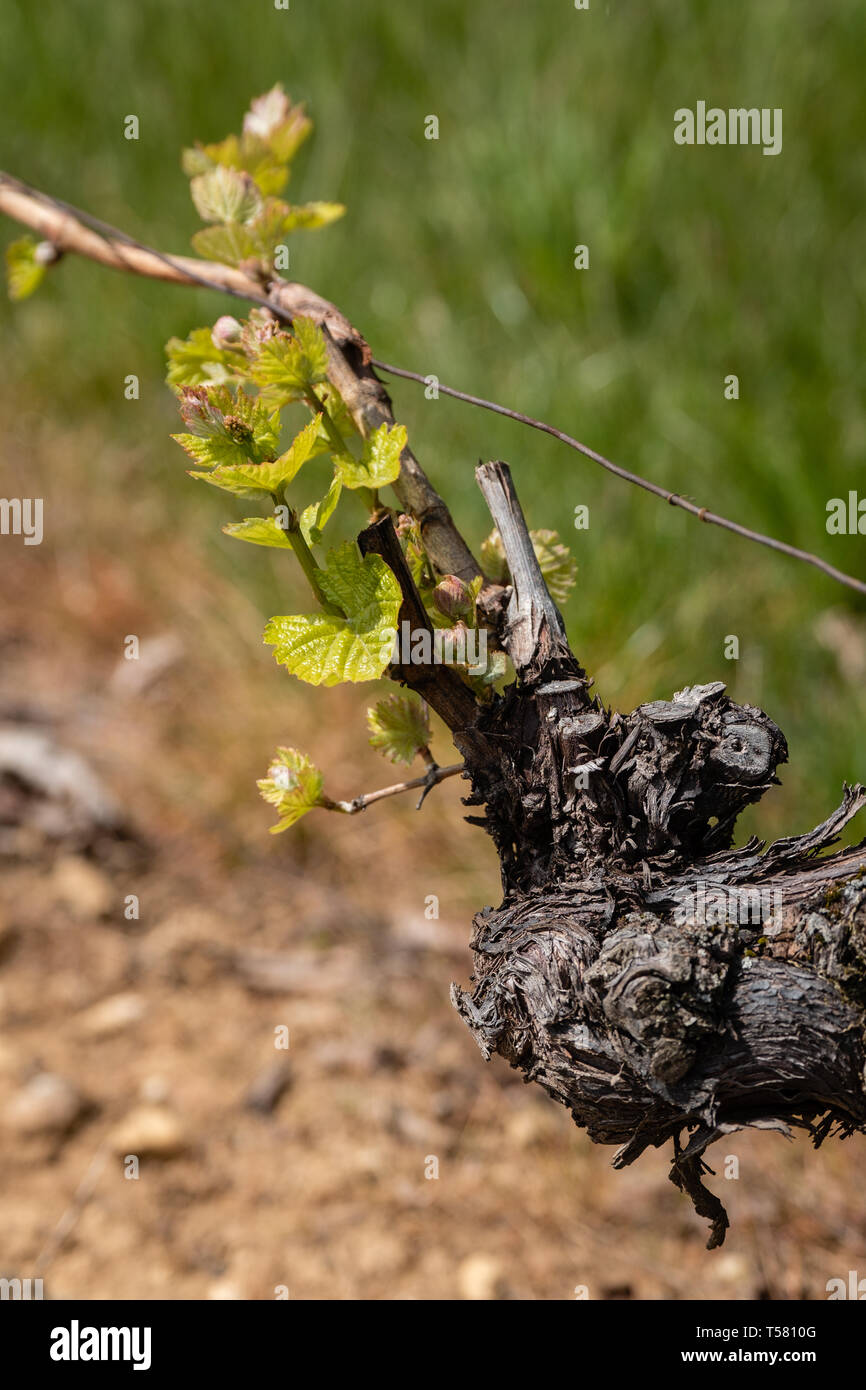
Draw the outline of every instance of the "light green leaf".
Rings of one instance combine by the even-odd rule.
[[[262,194],[266,197],[278,194],[283,190],[289,177],[289,168],[271,150],[265,147],[258,151],[258,142],[245,135],[241,144],[241,165],[251,176]]]
[[[500,650],[492,651],[488,649],[486,656],[486,665],[483,672],[471,671],[467,668],[461,668],[472,690],[484,702],[490,701],[493,693],[502,694],[506,686],[514,676],[514,671],[506,654]]]
[[[278,199],[268,198],[259,213],[247,225],[259,253],[269,261],[273,261],[275,247],[297,230],[311,229],[329,224],[344,214],[344,205],[333,203],[316,203],[294,207]]]
[[[289,164],[300,147],[312,130],[312,121],[306,116],[303,104],[293,104],[280,84],[276,84],[274,88],[253,100],[243,122],[244,136],[254,136],[264,141],[282,163]]]
[[[406,428],[401,425],[389,426],[382,423],[364,443],[361,461],[357,460],[347,454],[335,456],[335,463],[340,479],[344,486],[351,489],[365,487],[376,489],[394,482],[400,474],[400,456],[406,445]]]
[[[278,236],[285,236],[297,230],[306,230],[319,228],[328,225],[342,217],[347,210],[343,204],[325,201],[315,201],[302,205],[283,205],[285,210],[278,219],[275,215],[274,221],[278,223],[279,229]]]
[[[239,169],[234,169],[219,163],[214,168],[193,178],[190,185],[191,194],[198,213],[204,221],[216,223],[249,222],[262,208],[261,193],[250,176]]]
[[[181,166],[185,174],[191,178],[205,174],[213,168],[215,163],[222,162],[228,163],[230,160],[220,160],[213,157],[210,152],[218,147],[214,146],[205,147],[197,142],[195,146],[183,149],[181,157]],[[228,139],[237,139],[237,137],[228,137]]]
[[[303,398],[306,392],[327,377],[327,351],[322,333],[310,319],[298,318],[293,321],[293,333],[278,332],[263,341],[252,367],[252,377],[260,386],[277,388],[284,402]]]
[[[409,570],[426,606],[432,605],[432,591],[436,584],[422,540],[419,524],[411,517],[405,514],[399,518],[397,530]]]
[[[292,320],[292,333],[300,345],[317,379],[322,380],[327,378],[328,355],[324,336],[319,326],[310,318],[299,316]]]
[[[308,545],[312,547],[320,542],[324,528],[334,511],[341,495],[342,487],[339,477],[335,476],[325,497],[318,502],[310,505],[302,512],[299,523],[301,532]]]
[[[329,415],[333,425],[344,440],[357,432],[357,426],[338,391],[330,382],[325,382],[318,387],[316,393],[319,400]],[[323,424],[320,428],[320,438],[328,442],[327,452],[331,452],[332,446]]]
[[[353,541],[329,552],[326,566],[318,575],[323,595],[342,610],[346,617],[324,614],[273,617],[265,629],[264,642],[275,647],[275,659],[297,677],[312,684],[330,686],[343,681],[362,681],[380,678],[390,662],[402,596],[396,577],[380,557],[371,553],[362,558]]]
[[[271,833],[278,833],[292,826],[311,809],[320,803],[323,785],[322,775],[309,758],[297,750],[289,747],[279,747],[269,769],[267,778],[258,781],[257,785],[263,798],[277,809],[280,819],[276,825],[271,827]]]
[[[193,235],[191,239],[194,248],[202,257],[235,266],[246,260],[260,256],[259,244],[250,227],[237,223],[226,224],[202,228]]]
[[[544,578],[552,598],[558,603],[564,602],[576,582],[577,566],[566,545],[560,543],[558,533],[551,530],[536,530],[530,532],[530,538]]]
[[[379,702],[367,711],[367,723],[371,733],[369,743],[391,761],[410,764],[421,750],[429,746],[431,735],[428,708],[416,695],[394,695]]]
[[[273,265],[276,249],[294,230],[325,225],[341,215],[346,210],[337,204],[313,204],[306,208],[292,208],[287,204],[270,197],[249,221],[227,221],[221,225],[204,228],[195,233],[192,238],[193,246],[200,255],[234,265],[252,258],[258,259],[268,267]]]
[[[224,435],[204,439],[190,433],[178,433],[171,436],[184,450],[189,457],[202,468],[218,470],[235,467],[242,467],[248,464],[249,450],[241,444]],[[208,472],[203,475],[210,480],[212,475]],[[191,470],[192,476],[203,476]],[[258,468],[262,465],[251,465]]]
[[[239,390],[234,395],[227,385],[183,387],[180,393],[180,411],[191,432],[173,436],[193,460],[204,467],[258,465],[272,458],[279,440],[279,417],[268,413],[259,402]]]
[[[208,383],[224,382],[236,372],[245,370],[248,362],[242,353],[218,349],[213,342],[209,328],[194,329],[187,339],[171,338],[166,345],[169,366],[167,381],[171,387],[193,386]]]
[[[481,564],[483,572],[493,583],[504,584],[509,581],[509,572],[501,537],[497,529],[494,529],[482,543],[480,548]]]
[[[224,165],[230,168],[247,172],[263,195],[279,194],[286,182],[289,173],[286,165],[262,139],[251,133],[245,133],[241,138],[231,135],[219,142],[206,145],[199,144],[183,152],[182,167],[191,178],[207,173],[217,165]]]
[[[254,496],[263,492],[275,494],[293,480],[301,467],[312,455],[316,447],[319,416],[315,416],[297,436],[288,450],[277,459],[257,463],[244,460],[227,461],[225,465],[218,465],[209,472],[190,471],[192,476],[239,496]]]
[[[262,407],[259,401],[240,390],[232,391],[226,384],[214,384],[181,389],[179,396],[179,408],[184,421],[193,433],[203,438],[226,434],[240,442],[250,442],[263,457],[271,456],[279,437],[279,419]]]
[[[276,516],[247,518],[243,522],[224,525],[222,529],[225,534],[254,544],[271,547],[292,549],[285,529],[279,523]]]
[[[10,243],[6,249],[7,284],[9,298],[14,301],[20,301],[31,295],[38,287],[45,276],[46,268],[36,260],[37,241],[29,235]]]

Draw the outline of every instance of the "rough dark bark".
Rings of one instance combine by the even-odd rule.
[[[502,535],[513,583],[501,636],[516,668],[518,680],[455,736],[473,786],[466,804],[485,808],[474,820],[491,833],[500,855],[504,895],[500,908],[483,910],[475,920],[473,989],[452,988],[452,998],[486,1058],[497,1052],[564,1104],[594,1141],[620,1145],[614,1166],[629,1164],[648,1147],[673,1141],[672,1179],[711,1223],[710,1248],[723,1242],[727,1221],[722,1205],[701,1181],[707,1145],[742,1126],[807,1129],[814,1142],[866,1128],[864,1017],[866,1006],[866,845],[827,856],[845,823],[866,803],[863,787],[846,788],[842,807],[816,830],[766,846],[756,840],[732,849],[736,815],[776,783],[775,768],[788,758],[785,738],[766,713],[731,701],[721,683],[692,687],[623,715],[604,709],[568,645],[561,620],[543,582],[505,464],[481,466],[478,479]]]

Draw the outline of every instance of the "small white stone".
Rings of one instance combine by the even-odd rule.
[[[29,1080],[12,1098],[4,1109],[3,1118],[6,1127],[21,1135],[44,1133],[62,1133],[71,1127],[84,1108],[83,1098],[75,1086],[63,1077],[47,1072],[40,1072]]]
[[[130,992],[113,995],[100,1001],[80,1015],[77,1021],[77,1028],[83,1036],[94,1038],[103,1038],[119,1033],[141,1021],[146,1011],[145,1002],[141,996]]]
[[[129,1155],[165,1158],[176,1156],[187,1148],[187,1140],[180,1118],[168,1107],[157,1105],[141,1105],[129,1113],[113,1130],[109,1141],[114,1152],[123,1156]]]

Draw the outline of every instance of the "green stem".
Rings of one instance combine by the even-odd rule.
[[[336,453],[345,455],[349,453],[348,447],[327,408],[317,395],[314,389],[311,387],[307,389],[306,397],[307,403],[313,412],[321,414],[323,425],[333,448]],[[378,492],[371,488],[362,488],[353,489],[370,517],[379,507]]]
[[[345,454],[349,452],[342,436],[336,426],[330,413],[325,405],[318,397],[313,388],[308,388],[306,396],[307,402],[311,409],[316,413],[321,414],[324,427],[332,446],[338,454]]]
[[[318,564],[300,529],[298,516],[294,509],[289,508],[288,522],[285,528],[285,532],[295,555],[311,587],[318,602],[324,611],[334,616],[346,617],[342,610],[328,600],[322,590],[319,577],[322,569]],[[274,502],[276,506],[280,505],[278,498],[274,495]]]

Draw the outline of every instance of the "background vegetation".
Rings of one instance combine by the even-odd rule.
[[[825,501],[862,485],[866,422],[863,416],[866,166],[859,139],[866,102],[858,67],[866,32],[862,6],[845,2],[829,12],[802,0],[762,3],[573,7],[564,0],[525,6],[486,0],[419,7],[296,0],[289,12],[224,4],[49,5],[40,11],[6,0],[0,76],[11,106],[0,143],[4,167],[164,248],[181,250],[198,223],[177,161],[180,145],[234,130],[251,94],[279,80],[309,104],[318,129],[296,172],[291,194],[344,200],[349,215],[326,233],[295,236],[291,274],[340,303],[382,356],[547,418],[668,487],[857,570],[862,569],[863,539],[827,537]],[[501,455],[512,461],[533,523],[555,526],[574,541],[582,576],[567,613],[576,643],[608,700],[627,706],[697,679],[726,678],[735,694],[765,705],[789,735],[795,758],[768,818],[824,812],[865,761],[862,603],[813,572],[706,529],[611,479],[551,442],[398,382],[394,395],[418,452],[475,537],[486,524],[471,476],[475,458]],[[41,391],[41,408],[70,423],[98,412],[105,437],[136,440],[142,451],[125,495],[169,500],[190,525],[211,528],[224,503],[190,488],[166,435],[173,404],[159,387],[165,338],[215,316],[222,301],[65,265],[39,303],[10,313],[1,351],[9,399]],[[755,149],[674,146],[672,111],[697,100],[784,108],[784,150],[774,159]],[[224,563],[254,576],[262,557],[217,541]],[[129,370],[143,377],[143,403],[125,403],[120,379]],[[569,531],[575,503],[591,506],[590,531]],[[725,634],[740,635],[740,664],[722,658]],[[572,247],[589,244],[591,270],[574,270]],[[125,114],[139,114],[141,140],[123,139]],[[726,373],[740,376],[741,400],[723,399]],[[439,115],[440,141],[422,138],[426,114]],[[840,670],[838,642],[852,647]]]

